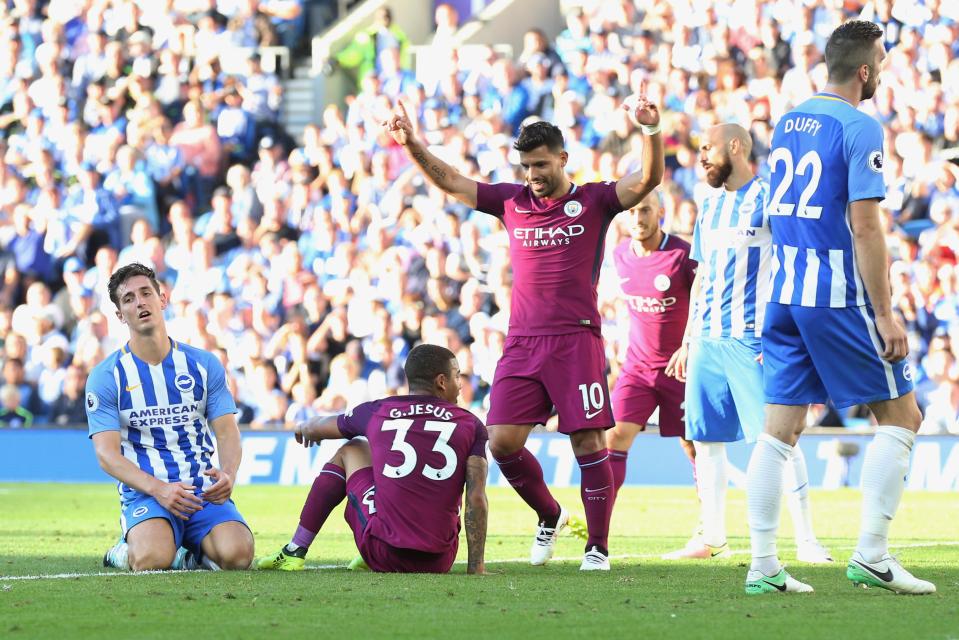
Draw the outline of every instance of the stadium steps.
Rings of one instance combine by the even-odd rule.
[[[308,64],[295,66],[293,70],[293,77],[282,80],[284,92],[283,105],[281,111],[281,121],[286,131],[298,141],[302,141],[302,133],[306,126],[315,120],[315,83],[310,74],[310,65]]]

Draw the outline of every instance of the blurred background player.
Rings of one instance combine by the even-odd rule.
[[[109,279],[108,290],[119,320],[129,328],[130,341],[94,368],[87,380],[86,404],[89,432],[101,468],[120,482],[122,540],[104,556],[104,565],[141,571],[171,568],[177,558],[177,569],[200,565],[213,569],[248,569],[252,562],[254,541],[250,531],[231,498],[241,454],[240,436],[236,421],[234,400],[228,390],[222,365],[213,354],[169,339],[163,314],[167,304],[152,269],[136,262],[117,269]],[[211,429],[216,438],[220,468],[213,466]],[[192,554],[193,563],[177,551],[181,546]]]
[[[608,531],[614,499],[613,482],[604,430],[614,425],[605,374],[607,366],[597,303],[597,286],[608,225],[616,214],[637,204],[661,182],[664,166],[658,107],[640,97],[627,108],[644,133],[642,169],[616,181],[573,184],[565,171],[568,155],[562,133],[555,125],[541,121],[524,126],[513,146],[525,172],[526,185],[476,183],[431,153],[415,136],[403,103],[386,124],[389,132],[436,186],[470,207],[501,219],[508,231],[513,282],[508,334],[502,357],[498,360],[490,398],[490,449],[504,476],[538,516],[539,526],[531,550],[531,565],[544,565],[552,555],[556,537],[569,520],[569,512],[554,499],[545,482],[540,464],[524,445],[535,426],[546,422],[555,406],[559,415],[559,431],[568,435],[581,472],[581,497],[585,509],[588,537],[581,570],[609,570]]]
[[[684,383],[664,373],[671,356],[680,348],[688,314],[690,289],[696,272],[696,263],[689,258],[690,246],[684,240],[664,232],[661,226],[664,210],[659,192],[654,190],[628,212],[628,237],[614,248],[613,257],[621,288],[629,309],[630,329],[626,359],[612,393],[613,412],[616,420],[615,427],[606,433],[615,488],[617,492],[625,480],[628,452],[637,434],[645,429],[647,421],[655,410],[659,407],[659,432],[661,437],[677,437],[689,460],[694,463],[695,451],[691,442],[685,440],[684,401]]]
[[[728,554],[725,521],[725,501],[727,480],[725,443],[744,439],[754,443],[763,426],[762,372],[760,338],[770,284],[771,237],[766,212],[767,187],[750,168],[751,137],[740,125],[726,124],[712,127],[704,134],[700,156],[708,185],[715,190],[705,198],[695,226],[691,257],[700,264],[692,289],[692,304],[685,340],[667,370],[686,382],[686,437],[694,442],[703,534],[701,539],[693,538],[685,548],[665,556],[670,559],[719,557]],[[808,492],[808,475],[802,451],[797,447],[790,455],[790,471],[785,488],[788,493],[799,561],[819,563],[833,562],[831,557],[817,540],[813,531]],[[781,481],[776,491],[784,489]]]
[[[927,594],[937,590],[932,583],[915,578],[888,553],[888,528],[898,508],[921,415],[913,391],[912,371],[904,359],[910,351],[906,335],[891,305],[888,253],[878,204],[887,195],[883,175],[883,137],[881,124],[856,108],[875,94],[884,59],[883,30],[871,22],[856,20],[842,24],[830,36],[825,49],[829,79],[826,88],[788,113],[776,125],[770,155],[772,200],[769,205],[775,250],[772,289],[762,341],[765,364],[766,423],[747,470],[747,504],[753,556],[745,587],[747,593],[808,592],[813,588],[791,577],[779,563],[775,541],[780,500],[779,491],[784,469],[804,428],[809,404],[832,400],[838,409],[866,402],[880,425],[865,454],[861,475],[863,496],[860,538],[847,567],[847,577],[855,584],[885,588],[898,593]]]
[[[460,368],[452,351],[436,345],[420,344],[411,351],[404,366],[411,394],[361,404],[348,413],[311,419],[297,425],[295,438],[307,447],[326,439],[351,438],[328,462],[314,482],[301,513],[300,523],[291,541],[275,555],[257,560],[258,569],[301,570],[312,542],[333,509],[347,497],[346,516],[362,558],[372,571],[410,573],[444,573],[450,570],[458,550],[459,514],[465,484],[466,492],[465,524],[468,549],[467,573],[485,574],[484,557],[488,507],[485,487],[487,478],[486,429],[478,417],[456,405],[460,390]]]

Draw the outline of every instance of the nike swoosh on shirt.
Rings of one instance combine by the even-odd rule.
[[[591,419],[597,415],[602,412],[603,408],[591,413],[589,412],[585,413],[586,419]]]
[[[524,214],[528,214],[533,212],[532,210],[526,209],[521,209],[517,207],[515,210],[516,213]]]
[[[143,385],[139,384],[136,384],[136,385],[129,386],[125,386],[125,390],[128,392],[131,392],[136,389]]]
[[[885,572],[880,572],[876,570],[868,565],[858,561],[852,560],[859,566],[867,570],[881,580],[885,582],[891,582],[893,579],[893,574],[890,569],[887,568]]]

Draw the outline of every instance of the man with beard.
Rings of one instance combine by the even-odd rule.
[[[615,427],[606,433],[615,490],[619,490],[625,479],[628,451],[638,433],[645,430],[647,421],[655,409],[659,408],[659,432],[661,437],[677,437],[688,458],[693,462],[695,453],[692,443],[684,439],[684,383],[664,372],[671,357],[681,345],[688,315],[690,290],[696,271],[696,262],[690,259],[690,244],[664,231],[660,226],[664,211],[660,194],[655,190],[628,212],[629,236],[614,248],[613,257],[623,295],[629,310],[629,340],[626,358],[612,393]]]
[[[668,559],[700,558],[709,559],[728,555],[725,521],[725,498],[727,483],[725,443],[741,440],[755,442],[764,424],[763,397],[756,391],[762,387],[763,373],[760,340],[770,287],[770,264],[774,253],[766,206],[768,187],[753,173],[749,163],[751,140],[749,133],[740,125],[724,124],[710,128],[703,137],[699,156],[709,186],[716,190],[704,199],[694,230],[691,258],[700,264],[693,285],[685,338],[665,370],[685,383],[686,439],[693,441],[702,531],[683,548],[664,557]],[[832,559],[813,534],[808,496],[808,472],[800,448],[789,450],[790,476],[775,487],[787,490],[796,537],[798,560],[826,564]]]
[[[882,29],[871,22],[856,20],[841,25],[830,35],[825,52],[829,80],[824,90],[787,113],[775,128],[769,157],[773,246],[771,292],[762,338],[766,423],[750,461],[747,473],[747,506],[753,557],[745,584],[746,593],[809,592],[813,588],[790,577],[779,562],[775,542],[783,471],[805,426],[808,405],[830,399],[840,408],[867,402],[880,425],[865,455],[861,471],[863,499],[859,541],[847,567],[847,578],[857,585],[880,587],[899,593],[924,594],[936,592],[934,584],[914,577],[888,553],[888,529],[898,507],[921,414],[913,390],[912,373],[904,359],[908,353],[907,337],[892,308],[886,244],[878,203],[886,194],[883,178],[883,131],[879,123],[856,108],[874,95],[885,54]]]

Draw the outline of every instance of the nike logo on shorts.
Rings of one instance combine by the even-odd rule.
[[[598,414],[602,412],[602,408],[593,412],[587,412],[585,415],[586,419],[591,419],[598,415]]]

